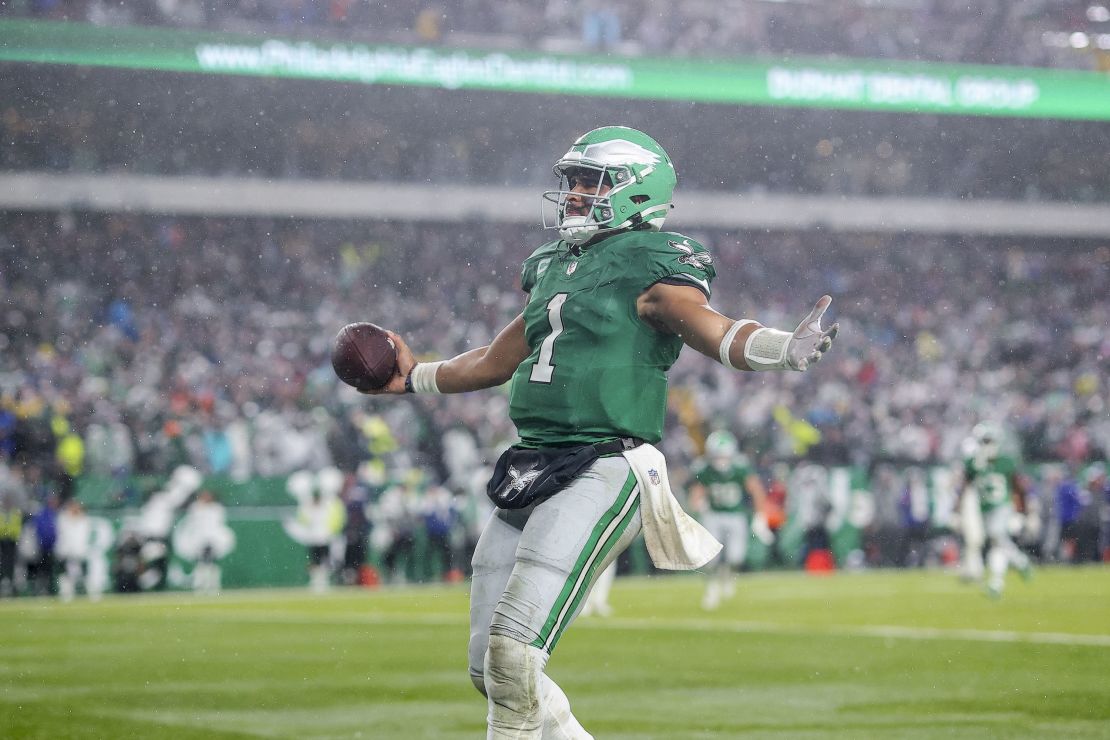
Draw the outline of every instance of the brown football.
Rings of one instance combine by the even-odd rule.
[[[362,391],[379,389],[387,384],[396,371],[397,357],[395,345],[382,328],[370,322],[356,322],[343,327],[336,336],[332,352],[332,364],[337,376],[346,383]]]

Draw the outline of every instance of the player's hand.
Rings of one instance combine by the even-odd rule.
[[[394,374],[385,386],[377,389],[359,391],[368,395],[401,394],[405,393],[405,380],[412,368],[416,363],[414,355],[409,347],[398,334],[392,331],[386,330],[386,334],[393,341],[397,354],[396,368]]]
[[[833,300],[828,294],[819,299],[810,313],[796,328],[787,346],[786,361],[789,367],[795,370],[804,371],[811,365],[819,361],[825,352],[830,349],[839,329],[839,323],[834,324],[827,329],[822,329],[820,322],[823,315]]]
[[[763,545],[768,546],[772,545],[775,540],[774,534],[770,528],[765,514],[761,512],[753,516],[751,531]]]

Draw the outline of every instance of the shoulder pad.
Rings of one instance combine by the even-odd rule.
[[[526,292],[531,292],[537,280],[552,259],[557,257],[561,241],[554,241],[545,244],[538,248],[523,262],[521,270],[521,288]]]

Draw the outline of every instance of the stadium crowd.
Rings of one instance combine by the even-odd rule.
[[[516,274],[521,257],[543,234],[504,223],[420,224],[151,217],[62,213],[6,216],[0,222],[3,248],[0,277],[5,295],[3,381],[5,404],[24,420],[62,409],[69,425],[86,435],[91,424],[123,422],[136,446],[118,451],[115,444],[90,445],[88,463],[103,473],[117,466],[117,455],[142,472],[171,469],[178,455],[209,469],[186,445],[177,448],[178,427],[217,428],[257,413],[279,416],[282,426],[320,434],[315,413],[366,412],[425,416],[421,424],[389,424],[392,430],[446,429],[457,423],[476,431],[480,448],[492,449],[509,439],[502,406],[479,394],[440,398],[430,403],[390,404],[342,392],[328,362],[331,338],[345,322],[369,318],[392,327],[444,356],[483,344],[520,309]],[[696,234],[713,249],[722,279],[715,302],[725,311],[758,317],[773,325],[787,322],[800,295],[824,290],[851,298],[848,305],[834,305],[845,328],[844,351],[812,391],[795,398],[792,376],[749,376],[726,382],[721,368],[699,360],[679,363],[675,387],[690,390],[702,419],[715,420],[720,409],[738,409],[736,418],[718,419],[764,437],[775,424],[770,410],[789,398],[792,410],[844,440],[838,454],[844,462],[886,455],[923,461],[952,458],[960,436],[978,415],[1017,419],[1028,457],[1056,458],[1080,429],[1086,438],[1078,460],[1110,453],[1110,430],[1105,425],[1108,302],[1106,298],[1110,251],[1064,244],[1054,249],[1007,240],[814,233],[737,233],[710,231]],[[299,455],[284,450],[256,455],[250,469],[278,475],[330,454],[323,438]],[[735,290],[724,281],[742,268],[752,284]],[[34,448],[50,436],[42,430],[19,444]],[[404,438],[398,446],[412,448],[419,438]],[[442,317],[473,316],[444,324]]]
[[[864,197],[992,198],[1110,202],[1110,149],[1088,145],[1106,137],[1106,123],[1023,119],[964,118],[822,110],[759,108],[616,100],[567,101],[558,97],[532,96],[522,108],[519,97],[473,92],[430,91],[230,78],[177,77],[168,89],[162,76],[140,77],[127,73],[15,67],[0,82],[0,139],[11,144],[0,149],[0,170],[149,175],[230,176],[292,179],[455,183],[547,187],[551,171],[534,163],[554,160],[560,152],[537,158],[537,145],[574,140],[584,120],[621,122],[653,131],[672,150],[684,189]],[[704,136],[688,135],[693,118]]]
[[[72,496],[79,478],[163,474],[185,463],[207,475],[276,476],[333,465],[384,485],[418,471],[430,482],[480,500],[488,464],[513,439],[504,391],[389,402],[364,397],[337,382],[329,362],[331,339],[342,324],[373,319],[441,357],[486,343],[521,307],[517,274],[520,259],[544,238],[535,230],[495,223],[442,224],[153,217],[76,213],[8,214],[0,218],[0,351],[0,460],[27,498],[56,508]],[[946,464],[959,459],[961,440],[979,419],[1003,421],[1015,431],[1027,460],[1064,462],[1072,471],[1110,456],[1108,393],[1110,248],[1079,244],[910,236],[705,231],[694,234],[712,250],[719,275],[714,303],[728,314],[757,317],[770,325],[788,325],[809,295],[829,291],[843,329],[837,352],[804,380],[793,374],[736,376],[695,353],[684,353],[672,373],[671,418],[664,446],[680,486],[706,431],[732,428],[763,471],[784,460],[871,467],[879,463]],[[749,281],[738,287],[729,277],[741,274]]]
[[[1092,68],[1102,64],[1110,44],[1098,40],[1110,37],[1110,17],[1102,6],[1087,0],[1059,2],[964,2],[955,0],[780,2],[753,0],[666,2],[659,0],[433,0],[412,4],[353,0],[240,0],[231,3],[200,0],[148,0],[118,4],[101,0],[10,0],[0,4],[0,14],[118,25],[144,24],[261,33],[301,34],[347,41],[493,46],[500,48],[544,48],[561,51],[684,56],[829,56],[1039,66]],[[1045,44],[1045,35],[1085,34],[1083,43]]]

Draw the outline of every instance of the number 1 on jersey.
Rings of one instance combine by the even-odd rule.
[[[555,341],[564,329],[561,317],[561,309],[569,295],[565,293],[559,293],[552,298],[547,305],[548,320],[551,327],[551,332],[542,342],[537,363],[533,364],[529,381],[543,383],[550,383],[555,366],[552,362]]]

